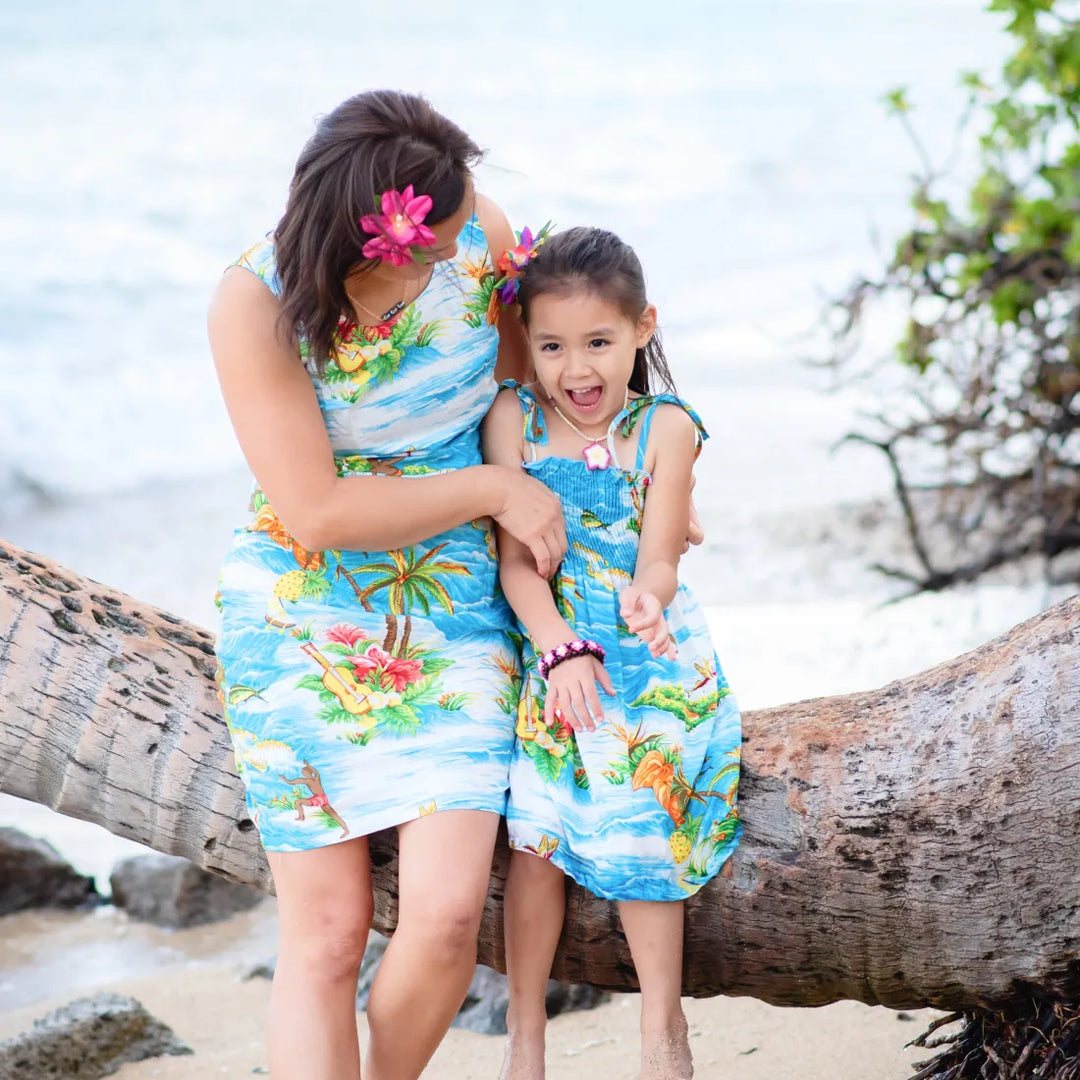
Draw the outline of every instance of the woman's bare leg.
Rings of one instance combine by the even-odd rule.
[[[399,921],[372,986],[367,1009],[370,1038],[364,1080],[417,1080],[461,1005],[475,969],[479,925],[488,886],[499,815],[482,811],[442,811],[409,822],[399,828]]]
[[[507,1017],[508,1036],[501,1080],[543,1080],[546,1022],[546,990],[565,915],[565,878],[563,872],[549,861],[526,852],[514,851],[511,857],[504,898],[504,926],[510,1002]]]
[[[642,1080],[691,1080],[693,1069],[688,1037],[688,1028],[681,1006],[684,912],[683,902],[628,901],[619,903],[619,912],[635,966],[641,991],[641,1074]]]
[[[282,1080],[301,1075],[306,1080],[360,1080],[355,1000],[358,974],[372,920],[372,892],[367,838],[359,838],[310,851],[268,854],[278,899],[279,949],[271,995],[268,1041],[270,1076]]]

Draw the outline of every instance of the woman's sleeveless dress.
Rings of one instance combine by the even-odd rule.
[[[290,537],[257,487],[248,523],[236,532],[222,569],[220,588],[219,681],[247,803],[267,851],[295,851],[316,848],[449,808],[504,812],[520,674],[512,615],[498,591],[493,525],[485,519],[464,524],[409,548],[389,551],[306,551]],[[498,390],[493,378],[498,335],[488,316],[493,280],[485,238],[475,218],[464,227],[455,259],[436,264],[425,292],[392,322],[375,328],[343,328],[343,342],[321,374],[302,348],[301,355],[315,387],[340,476],[374,476],[356,490],[378,516],[380,476],[419,477],[480,464],[479,424]],[[238,261],[280,295],[272,240],[250,248]]]
[[[600,691],[604,718],[595,731],[574,732],[563,721],[548,729],[543,720],[545,682],[538,676],[535,651],[527,638],[523,649],[524,681],[519,707],[507,814],[511,846],[549,859],[594,894],[613,900],[684,900],[718,872],[736,846],[740,830],[735,802],[741,749],[741,718],[711,644],[704,614],[683,585],[665,613],[678,648],[677,660],[654,659],[643,642],[630,634],[619,613],[619,592],[633,580],[649,475],[643,468],[648,432],[655,410],[665,402],[684,408],[705,437],[699,418],[685,403],[669,395],[636,398],[613,419],[607,436],[613,465],[592,471],[581,458],[536,457],[536,446],[548,443],[544,415],[528,389],[512,382],[523,407],[525,437],[532,453],[523,466],[562,498],[569,549],[553,585],[557,605],[578,636],[599,641],[607,651],[605,665],[617,692],[613,698]],[[613,435],[630,438],[640,422],[635,468],[620,468]]]

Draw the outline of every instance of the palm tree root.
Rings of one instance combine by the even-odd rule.
[[[1032,999],[1025,1008],[1003,1012],[979,1010],[953,1013],[936,1020],[926,1032],[909,1045],[940,1050],[936,1057],[914,1064],[918,1071],[910,1080],[1080,1080],[1080,1000]],[[934,1033],[951,1023],[959,1026],[942,1036]]]

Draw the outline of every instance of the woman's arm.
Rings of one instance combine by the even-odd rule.
[[[565,544],[561,507],[541,485],[528,486],[511,470],[485,464],[430,477],[337,477],[332,450],[312,383],[296,352],[281,340],[276,327],[280,304],[262,281],[241,267],[227,270],[213,297],[208,318],[209,339],[227,408],[248,465],[287,531],[308,550],[340,549],[383,550],[417,543],[478,517],[492,516],[526,544],[540,566],[552,568],[561,535]]]
[[[499,344],[495,377],[500,382],[509,378],[523,383],[530,381],[532,368],[525,331],[516,306],[501,307],[498,320]],[[488,244],[489,259],[493,270],[499,277],[498,258],[507,250],[514,247],[517,242],[512,229],[503,211],[487,197],[478,193],[476,197],[476,213]]]
[[[663,614],[678,590],[678,566],[681,553],[685,550],[690,520],[690,497],[693,467],[699,442],[696,427],[685,411],[676,405],[658,405],[652,425],[651,442],[657,449],[651,484],[647,491],[640,541],[633,583],[620,593],[620,608],[630,630],[648,643],[654,655],[674,655]]]

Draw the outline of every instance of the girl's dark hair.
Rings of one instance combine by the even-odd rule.
[[[524,321],[528,326],[530,305],[535,297],[547,293],[566,293],[585,289],[618,306],[626,316],[636,323],[648,304],[643,271],[639,260],[633,249],[612,232],[592,227],[575,227],[553,235],[545,242],[520,278],[518,298]],[[629,388],[637,394],[676,392],[658,330],[644,347],[637,349]]]
[[[435,110],[423,97],[398,91],[376,90],[352,96],[317,122],[316,130],[300,154],[291,184],[286,209],[274,232],[275,253],[282,290],[281,328],[290,336],[306,342],[308,356],[321,367],[334,350],[340,316],[353,317],[343,281],[354,266],[365,261],[361,248],[373,236],[360,229],[359,218],[379,211],[379,197],[384,191],[413,185],[416,193],[430,195],[433,205],[424,223],[432,226],[450,217],[461,207],[471,166],[482,158],[482,151],[460,128]]]

